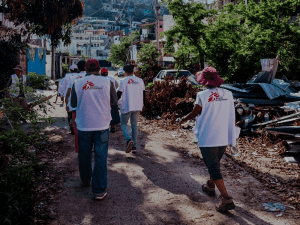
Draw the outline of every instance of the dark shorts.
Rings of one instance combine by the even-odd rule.
[[[226,150],[226,147],[228,146],[220,146],[218,147],[200,147],[200,150],[204,160],[206,166],[210,175],[214,181],[216,180],[223,179],[223,178],[220,171],[220,161]]]

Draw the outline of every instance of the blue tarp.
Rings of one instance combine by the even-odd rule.
[[[293,93],[297,93],[298,91],[290,86],[290,84],[282,80],[276,79],[275,78],[272,84],[264,83],[258,83],[236,84],[224,84],[220,86],[223,88],[229,90],[233,92],[233,96],[243,94],[251,94],[251,97],[255,96],[264,98],[266,96],[271,100],[276,99],[282,96],[286,97],[287,98],[294,98],[296,97],[289,94]]]

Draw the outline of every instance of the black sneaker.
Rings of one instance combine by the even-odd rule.
[[[134,143],[131,139],[128,141],[127,140],[126,150],[125,148],[126,153],[130,153],[132,149],[132,147]]]
[[[203,192],[207,193],[207,195],[211,196],[215,196],[215,187],[211,187],[209,184],[209,181],[207,181],[207,184],[202,185],[202,188]]]
[[[107,194],[107,192],[102,192],[104,193],[94,193],[93,195],[95,200],[102,200]]]
[[[131,149],[132,153],[136,153],[137,151],[136,152],[136,147],[132,147],[132,151]]]

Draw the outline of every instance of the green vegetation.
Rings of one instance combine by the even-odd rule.
[[[152,43],[146,44],[142,43],[142,48],[139,50],[138,55],[138,63],[140,64],[141,76],[143,78],[147,76],[148,71],[157,71],[158,69],[158,63],[157,58],[159,57],[159,53],[157,52],[156,48]]]
[[[34,87],[39,87],[41,79],[35,74],[31,74],[31,81],[34,86],[25,88],[25,95],[33,102],[39,102],[38,106],[31,110],[27,110],[18,104],[14,102],[9,98],[0,99],[1,111],[5,116],[0,121],[1,128],[6,127],[6,131],[1,131],[0,136],[0,200],[0,208],[1,212],[0,217],[0,224],[8,225],[13,224],[34,224],[34,217],[36,216],[34,210],[34,197],[32,192],[35,184],[40,179],[39,174],[43,167],[37,160],[33,151],[29,149],[30,145],[34,147],[36,151],[43,151],[48,143],[48,139],[46,135],[42,134],[41,129],[42,129],[41,122],[45,122],[45,125],[54,121],[50,118],[46,118],[46,102],[40,102],[42,96],[37,96]],[[31,122],[32,131],[29,133],[23,131],[20,126],[20,120]]]
[[[241,0],[236,6],[231,3],[225,5],[222,10],[206,10],[203,4],[197,3],[186,2],[182,0],[167,0],[169,9],[177,24],[170,30],[166,32],[167,37],[166,50],[171,53],[174,52],[174,40],[179,46],[179,50],[173,55],[180,63],[186,59],[188,54],[195,61],[199,60],[204,57],[207,62],[212,63],[222,77],[226,78],[228,82],[245,82],[256,73],[261,70],[260,59],[269,58],[274,58],[279,54],[283,62],[279,65],[278,71],[278,75],[285,75],[291,79],[296,78],[300,72],[300,45],[298,44],[300,37],[299,27],[297,21],[293,21],[292,17],[295,13],[295,5],[300,6],[299,1],[295,0],[262,0],[257,4],[250,0],[247,6]],[[293,19],[299,20],[299,17]],[[208,24],[204,23],[205,19]]]
[[[30,72],[28,73],[27,82],[31,88],[36,89],[45,89],[47,84],[46,83],[47,76],[45,75],[41,75],[34,72]]]
[[[139,38],[139,33],[140,32],[136,31],[132,33],[132,38],[130,34],[130,36],[126,36],[122,38],[120,44],[112,44],[111,46],[110,53],[110,57],[106,60],[110,62],[117,66],[122,66],[125,64],[130,62],[130,53],[131,39],[133,43]]]

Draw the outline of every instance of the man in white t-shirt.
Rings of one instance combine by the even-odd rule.
[[[115,132],[115,125],[120,123],[120,117],[118,109],[118,106],[112,106],[111,110],[111,114],[112,118],[110,125],[110,132],[113,133]],[[102,68],[104,69],[101,69],[101,76],[103,76],[111,80],[114,84],[116,89],[120,86],[119,85],[115,78],[108,76],[108,70],[106,68]]]
[[[119,104],[121,115],[121,127],[127,143],[126,146],[126,153],[130,153],[131,151],[134,153],[136,152],[137,140],[137,134],[138,132],[137,127],[137,123],[139,112],[142,111],[143,105],[143,101],[145,86],[143,80],[133,75],[134,66],[130,64],[124,66],[125,76],[120,82],[117,94],[119,100],[120,98]],[[128,125],[129,117],[131,121],[132,137],[130,137],[128,129]]]
[[[75,152],[79,153],[78,138],[78,133],[77,126],[75,121],[76,117],[76,109],[73,109],[70,104],[71,94],[71,90],[76,80],[83,78],[86,74],[85,68],[86,62],[85,60],[80,60],[77,65],[78,69],[80,72],[70,78],[67,85],[67,92],[65,100],[66,100],[66,109],[69,115],[69,112],[72,116],[72,120],[71,122],[73,126],[73,131],[75,142]]]
[[[235,113],[233,97],[230,91],[218,87],[225,81],[219,77],[215,68],[209,67],[202,71],[202,73],[198,75],[197,81],[205,86],[208,89],[197,93],[197,97],[193,111],[181,119],[180,123],[196,118],[195,126],[193,130],[198,140],[198,145],[202,154],[204,161],[210,175],[210,179],[202,186],[202,190],[211,196],[215,195],[215,187],[216,185],[222,196],[220,203],[216,207],[216,211],[227,211],[235,208],[233,200],[228,194],[220,170],[220,161],[226,149],[227,145],[235,146],[236,142]]]
[[[94,59],[89,59],[86,63],[86,68],[87,74],[82,78],[76,80],[72,88],[71,95],[71,107],[76,110],[76,121],[78,132],[79,156],[78,154],[79,164],[79,170],[81,181],[84,186],[89,186],[91,180],[92,178],[92,189],[95,199],[98,200],[102,199],[106,196],[107,180],[107,162],[109,133],[109,126],[111,119],[111,105],[117,105],[117,94],[113,83],[108,79],[99,75],[100,68],[98,60]],[[92,149],[94,145],[94,154],[95,158],[94,169],[92,169]]]
[[[65,98],[66,96],[67,90],[67,86],[69,79],[75,75],[76,73],[77,75],[77,65],[74,64],[70,66],[70,73],[67,73],[65,76],[61,81],[59,85],[58,93],[63,97],[61,98]]]

